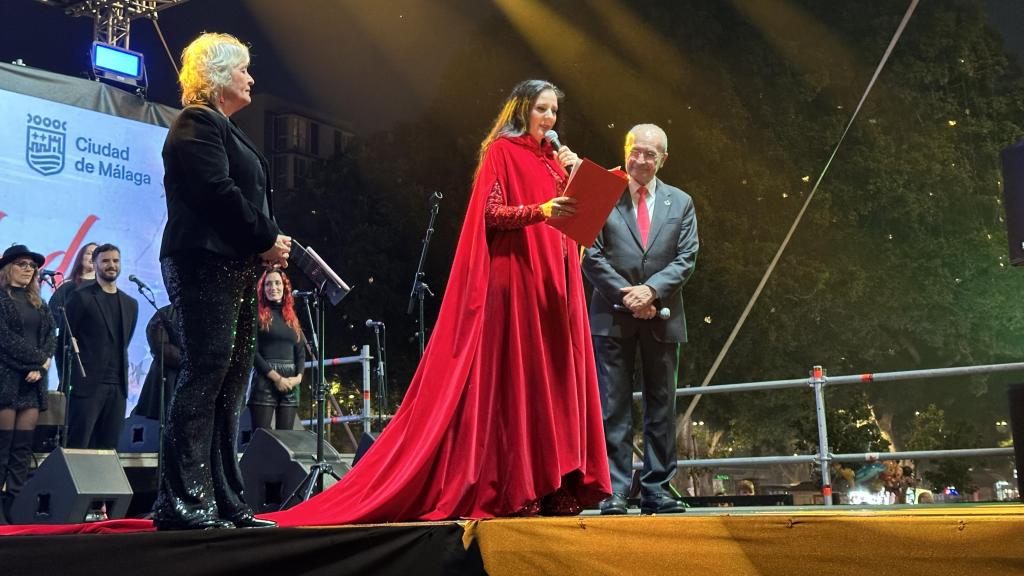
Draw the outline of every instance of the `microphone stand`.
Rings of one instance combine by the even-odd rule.
[[[316,493],[323,492],[324,475],[329,475],[337,481],[341,478],[334,470],[330,463],[326,462],[324,458],[325,427],[326,413],[325,399],[326,393],[325,365],[323,355],[318,353],[316,357],[317,365],[312,384],[317,404],[316,443],[316,460],[311,466],[305,478],[281,504],[279,510],[286,510],[293,501],[299,502],[308,500]],[[313,306],[316,312],[315,325],[313,319],[309,318],[314,344],[317,348],[317,333],[322,334],[325,323],[325,317],[324,308],[321,301],[325,291],[321,285],[317,289],[313,298]],[[308,300],[306,304],[307,318],[310,317]]]
[[[81,361],[79,348],[68,319],[64,302],[62,301],[58,307],[62,317],[62,330],[64,334],[64,359],[61,380],[64,385],[65,400],[63,426],[60,436],[60,445],[67,449],[70,412],[71,396],[73,387],[71,375],[73,371],[72,364],[73,359],[82,379],[88,377]]]
[[[306,348],[312,360],[317,362],[317,367],[311,370],[311,379],[310,383],[311,395],[310,401],[312,409],[317,397],[317,391],[319,387],[321,374],[319,367],[320,350],[316,326],[310,308],[309,297],[304,295],[299,297],[301,298],[310,330],[311,338],[306,338]],[[315,426],[320,426],[322,421],[318,421]],[[314,306],[318,306],[318,302],[314,300]]]
[[[164,360],[165,334],[171,336],[173,341],[176,334],[165,316],[158,307],[152,292],[141,283],[137,283],[137,288],[140,295],[152,306],[160,321],[163,329],[160,334],[159,353],[159,380],[160,384],[159,397],[159,434],[157,468],[157,478],[162,478],[162,467],[164,447],[164,430],[166,422],[166,380]]]
[[[439,201],[443,197],[441,193],[435,191],[430,197],[430,217],[422,245],[421,253],[411,292],[406,314],[412,314],[414,306],[418,301],[418,329],[417,333],[419,344],[419,353],[422,358],[425,348],[426,330],[424,316],[424,304],[425,294],[429,293],[433,298],[434,294],[423,280],[425,274],[423,270],[427,254],[434,229],[434,224],[439,208]]]
[[[316,287],[313,298],[313,303],[316,313],[315,324],[311,321],[311,328],[315,345],[321,343],[316,340],[318,333],[322,342],[326,322],[325,317],[324,297],[335,306],[346,296],[351,289],[323,260],[312,248],[306,248],[293,239],[291,260]],[[338,480],[340,479],[331,466],[324,458],[324,442],[326,411],[326,381],[323,349],[319,349],[317,357],[314,392],[317,402],[316,451],[316,461],[310,468],[306,477],[282,503],[280,509],[285,510],[293,500],[305,501],[312,497],[314,491],[323,491],[323,476],[327,474]]]

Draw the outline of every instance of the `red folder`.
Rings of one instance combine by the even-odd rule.
[[[561,231],[584,247],[590,247],[593,243],[615,205],[621,197],[628,180],[627,175],[618,168],[607,170],[586,158],[574,166],[563,195],[577,199],[575,215],[569,217],[548,219],[547,224]]]

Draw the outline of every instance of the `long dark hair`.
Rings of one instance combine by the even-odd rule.
[[[482,160],[489,146],[498,138],[504,136],[518,136],[524,134],[528,128],[531,111],[541,93],[552,89],[560,103],[565,94],[548,81],[534,79],[521,82],[515,86],[505,101],[488,134],[481,143],[478,159]]]
[[[88,242],[81,247],[77,253],[70,275],[70,280],[77,286],[81,285],[84,280],[83,276],[84,272],[84,266],[83,264],[84,256],[89,246],[98,247],[98,244],[94,242]]]

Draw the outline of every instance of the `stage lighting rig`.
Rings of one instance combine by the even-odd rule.
[[[145,88],[146,82],[144,57],[142,53],[116,47],[99,42],[93,42],[91,53],[91,58],[94,78],[106,80],[139,88]]]
[[[76,17],[91,17],[94,22],[94,33],[91,53],[94,78],[135,87],[141,94],[147,85],[143,54],[129,50],[131,21],[140,18],[147,18],[156,22],[158,12],[184,3],[189,0],[35,0],[40,3],[63,9],[66,15]]]

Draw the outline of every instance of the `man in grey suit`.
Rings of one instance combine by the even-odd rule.
[[[681,289],[693,271],[698,247],[697,223],[691,196],[657,179],[656,174],[667,158],[667,136],[659,126],[643,123],[630,130],[625,145],[628,186],[592,246],[584,252],[583,272],[594,287],[590,308],[590,321],[597,364],[613,495],[600,504],[602,514],[626,514],[626,494],[631,483],[632,387],[636,356],[639,349],[644,413],[644,463],[641,478],[642,496],[641,513],[684,513],[684,505],[670,496],[669,484],[676,471],[675,424],[675,399],[680,345],[687,340]]]

